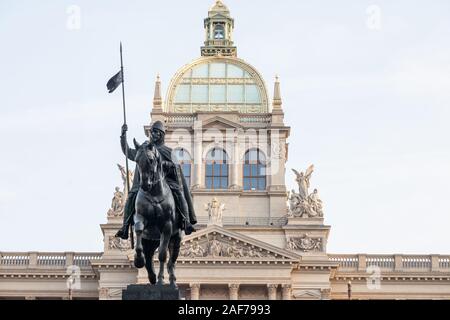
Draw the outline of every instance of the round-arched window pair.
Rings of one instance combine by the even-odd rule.
[[[207,189],[216,190],[227,189],[229,185],[229,166],[227,153],[222,148],[213,148],[207,153],[205,167],[205,186]],[[243,168],[243,187],[245,191],[266,190],[266,157],[259,149],[250,149],[245,154]],[[192,161],[188,152],[184,149],[176,149],[175,155],[181,167],[186,180],[187,184],[191,186],[191,165]]]

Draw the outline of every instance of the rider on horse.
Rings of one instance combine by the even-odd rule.
[[[166,180],[172,192],[176,205],[177,211],[181,218],[182,224],[180,227],[184,230],[186,235],[188,235],[195,231],[193,225],[197,223],[191,196],[190,191],[183,174],[180,165],[176,164],[172,158],[172,149],[168,147],[164,144],[165,130],[164,125],[161,121],[157,121],[152,125],[151,132],[151,139],[160,153],[162,160],[169,164],[174,169],[166,175]],[[136,197],[139,190],[140,182],[140,175],[138,171],[138,166],[136,166],[133,182],[125,205],[123,225],[121,229],[117,232],[116,236],[124,239],[128,239],[128,229],[133,220],[135,212],[135,207]],[[126,140],[127,125],[122,125],[122,133],[120,138],[122,150],[125,155],[128,148],[128,158],[134,162],[137,150],[130,148]]]

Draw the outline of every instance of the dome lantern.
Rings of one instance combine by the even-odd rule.
[[[230,17],[230,12],[226,5],[221,1],[217,0],[208,12],[208,17],[204,21],[204,25],[206,37],[203,48],[201,46],[201,56],[214,56],[218,55],[225,56],[237,56],[237,50],[233,43],[232,37],[234,25],[234,19]]]

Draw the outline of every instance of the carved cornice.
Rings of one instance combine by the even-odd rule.
[[[296,264],[296,262],[290,261],[268,260],[252,260],[254,261],[245,260],[241,261],[237,260],[215,259],[195,258],[193,259],[183,259],[177,260],[177,264],[186,265],[219,265],[217,264],[224,265],[277,265],[284,268],[291,267]]]
[[[414,275],[391,275],[387,276],[385,275],[378,278],[382,281],[402,281],[400,282],[409,281],[450,281],[450,276],[437,276],[439,275],[434,276],[430,275],[426,276],[422,275]],[[347,283],[347,281],[367,281],[367,279],[372,279],[373,275],[369,274],[351,275],[342,275],[338,274],[330,278],[330,280],[335,281],[341,281]]]
[[[297,268],[299,270],[319,270],[317,271],[324,270],[331,270],[335,268],[336,267],[330,266],[308,266],[298,265]]]
[[[121,262],[117,263],[111,262],[103,262],[99,263],[96,263],[94,267],[96,268],[94,269],[103,269],[101,270],[110,269],[114,269],[112,270],[119,269],[134,269],[134,265],[133,267],[132,264],[128,262],[126,263]]]
[[[23,279],[27,280],[40,279],[62,280],[66,281],[69,277],[70,275],[54,273],[35,273],[32,271],[28,271],[27,269],[27,273],[0,273],[0,279]],[[80,277],[82,279],[97,279],[97,275],[93,274],[81,274]]]

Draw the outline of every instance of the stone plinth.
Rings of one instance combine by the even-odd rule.
[[[127,289],[123,290],[122,295],[122,300],[180,300],[180,296],[179,289],[176,289],[169,285],[158,286],[158,285],[143,284],[135,285],[128,285]]]

